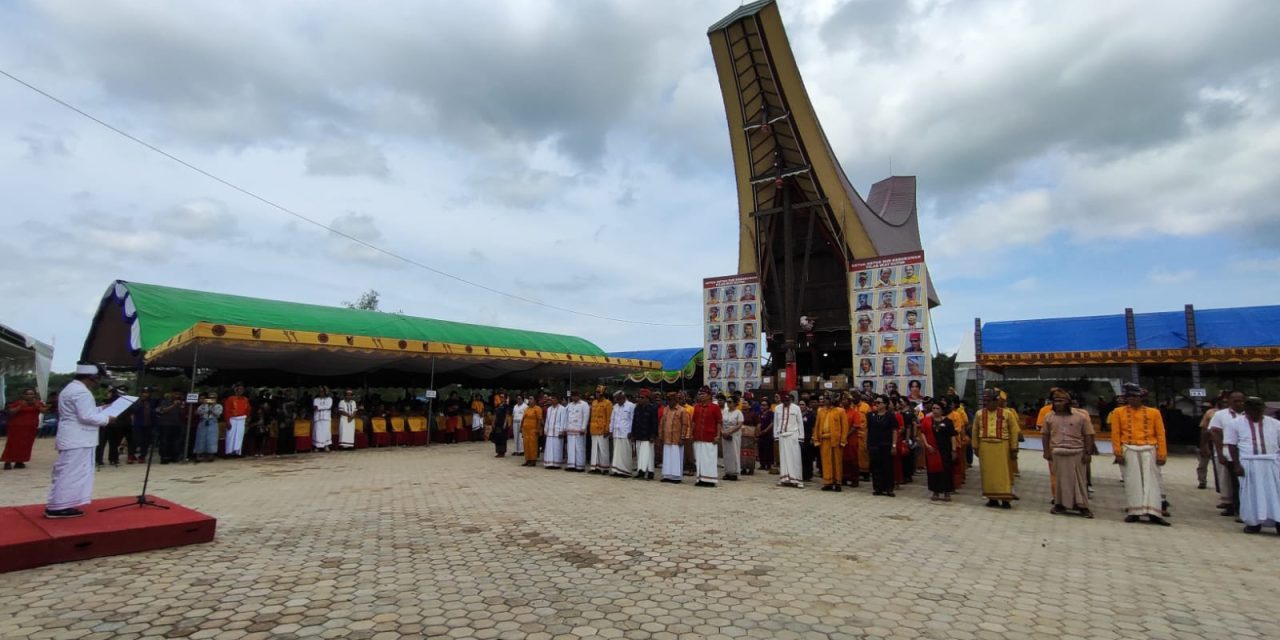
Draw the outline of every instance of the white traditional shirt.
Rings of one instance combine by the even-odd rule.
[[[629,437],[631,431],[635,407],[634,403],[628,400],[620,404],[615,404],[610,419],[610,431],[613,437],[618,438],[625,438]]]
[[[62,450],[91,447],[98,447],[99,428],[107,425],[110,419],[104,408],[99,407],[92,393],[81,380],[73,380],[63,390],[58,399],[58,412],[59,420],[56,441],[56,449]]]
[[[566,423],[566,432],[571,435],[579,435],[583,434],[587,431],[590,412],[590,405],[582,399],[569,404],[566,408],[567,412]]]
[[[1231,426],[1246,419],[1243,412],[1236,412],[1228,408],[1224,408],[1215,412],[1210,422],[1208,427],[1210,431],[1217,430],[1223,432],[1224,442],[1223,452],[1227,462],[1230,461],[1230,455],[1225,446],[1225,436]],[[1241,447],[1241,453],[1245,451],[1245,447]]]
[[[352,417],[341,416],[341,420],[345,422],[349,422],[353,421],[358,408],[355,400],[341,400],[338,406],[339,411],[349,413]]]
[[[315,409],[314,416],[314,420],[318,422],[331,420],[331,412],[333,405],[333,398],[327,397],[319,397],[314,399],[313,404]]]
[[[1241,458],[1266,455],[1273,456],[1280,452],[1280,421],[1264,415],[1260,421],[1250,421],[1245,414],[1239,414],[1239,419],[1231,420],[1224,432],[1224,444],[1237,446]]]
[[[797,437],[802,435],[804,428],[801,410],[797,404],[793,403],[789,405],[780,404],[774,409],[775,415],[773,425],[775,436],[780,438],[787,437]]]
[[[545,433],[547,437],[559,437],[565,435],[568,426],[567,417],[567,407],[563,405],[555,404],[548,407],[546,416],[545,427]]]
[[[742,413],[737,407],[732,408],[726,408],[722,409],[722,432],[731,432],[741,427],[744,421],[744,417]]]
[[[528,406],[527,401],[525,401],[515,405],[512,411],[513,423],[514,427],[518,434],[522,424],[525,411]]]

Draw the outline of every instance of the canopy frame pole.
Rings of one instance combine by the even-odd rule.
[[[427,398],[428,407],[427,416],[428,421],[427,428],[427,444],[431,445],[431,439],[430,435],[434,424],[434,407],[436,398],[432,397]],[[431,360],[429,379],[429,387],[434,393],[435,389],[434,381],[435,377],[435,371],[436,357],[432,355]]]
[[[187,402],[188,412],[186,430],[184,436],[184,444],[182,458],[182,463],[187,463],[191,461],[190,456],[190,442],[194,412],[194,404]],[[190,377],[189,395],[195,392],[198,358],[198,353],[199,341],[194,341],[193,352],[193,358]]]

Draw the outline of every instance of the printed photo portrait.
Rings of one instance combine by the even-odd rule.
[[[902,267],[902,277],[900,283],[903,284],[920,284],[920,269],[919,265],[913,264],[907,264]]]
[[[755,305],[751,304],[742,304],[742,320],[756,320]]]
[[[752,301],[756,300],[756,285],[752,284],[743,285],[743,291],[740,300],[743,301]]]
[[[881,377],[894,377],[898,375],[898,357],[884,357],[881,361],[880,373]]]
[[[903,289],[903,299],[901,305],[903,307],[917,307],[921,305],[920,292],[921,288],[918,286],[911,286]]]
[[[854,288],[859,290],[871,288],[871,271],[859,271],[855,276],[855,281]]]
[[[856,333],[868,333],[873,331],[871,314],[867,313],[858,313],[856,321]]]
[[[879,303],[878,308],[882,310],[895,309],[895,291],[891,290],[881,291],[879,297]]]
[[[706,360],[711,361],[720,360],[720,350],[721,348],[719,343],[713,343],[709,345]]]
[[[738,344],[731,342],[726,344],[724,356],[724,360],[733,360],[738,359]]]
[[[729,304],[724,306],[724,314],[723,318],[725,322],[733,322],[737,321],[737,305],[733,305]]]
[[[896,285],[894,275],[895,269],[891,267],[882,267],[877,272],[877,279],[875,285],[877,288],[892,287]]]
[[[904,311],[904,320],[902,329],[907,331],[924,329],[919,319],[920,315],[919,310],[913,310]]]
[[[872,310],[871,297],[869,293],[859,293],[856,297],[856,311],[867,311]]]
[[[721,308],[718,306],[712,306],[708,308],[707,316],[708,322],[712,324],[717,323],[721,321],[721,315],[720,317]]]
[[[907,368],[906,375],[912,377],[925,376],[925,370],[924,355],[906,356],[906,364]]]
[[[724,301],[731,303],[737,301],[737,286],[729,286],[725,288]]]
[[[755,324],[749,322],[743,324],[743,338],[747,340],[752,340],[756,338],[756,333]]]
[[[880,332],[896,332],[898,329],[896,321],[896,314],[892,311],[881,312],[880,318],[879,329]]]
[[[713,325],[708,325],[708,342],[715,342],[721,340],[721,325],[717,324]]]
[[[888,354],[899,352],[898,335],[894,333],[886,333],[881,335],[880,353]]]
[[[877,375],[874,365],[874,358],[860,358],[858,371],[856,375],[858,377],[871,377]]]
[[[743,364],[743,378],[752,379],[756,377],[757,373],[756,371],[757,367],[756,363],[752,361],[748,361]]]
[[[734,362],[729,362],[726,367],[726,379],[734,380],[738,378],[739,367],[738,363]]]
[[[726,327],[725,340],[736,340],[739,338],[738,334],[739,324],[728,324]]]
[[[921,332],[912,332],[907,335],[908,341],[907,345],[904,351],[907,353],[922,353],[923,351],[922,340],[923,336]]]
[[[742,358],[747,359],[752,359],[756,357],[756,343],[753,341],[749,342],[744,342],[742,350]]]
[[[706,304],[710,305],[715,304],[719,304],[720,300],[720,289],[716,287],[711,288],[707,289],[707,297]]]
[[[857,355],[867,355],[874,354],[875,352],[874,338],[871,336],[862,336],[858,338],[858,342]]]
[[[707,366],[707,374],[709,379],[717,379],[721,377],[722,370],[720,362],[710,362]]]

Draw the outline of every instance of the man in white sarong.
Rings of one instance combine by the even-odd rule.
[[[79,517],[85,515],[78,507],[90,503],[94,483],[95,465],[94,455],[99,439],[99,429],[115,421],[115,417],[107,415],[105,408],[98,406],[91,390],[98,387],[100,368],[95,364],[81,363],[76,366],[75,376],[59,395],[57,407],[59,421],[55,444],[58,454],[52,470],[52,480],[44,515],[51,519]]]
[[[246,424],[251,408],[249,400],[245,394],[245,390],[242,384],[236,383],[234,387],[234,393],[224,401],[224,408],[223,417],[227,420],[228,426],[225,438],[224,455],[241,457]]]
[[[741,410],[741,404],[736,397],[731,397],[725,401],[722,413],[721,440],[724,469],[724,481],[737,481],[741,468],[741,432],[744,420],[744,416]]]
[[[718,481],[717,462],[717,441],[721,438],[722,426],[722,408],[711,401],[712,392],[709,386],[704,386],[698,393],[691,418],[692,424],[692,436],[697,478],[695,486],[702,487],[715,487]]]
[[[574,390],[571,393],[571,401],[566,408],[566,471],[581,472],[585,471],[586,465],[586,436],[590,411],[590,406],[582,400],[578,391]]]
[[[1130,523],[1138,522],[1140,516],[1146,515],[1152,523],[1169,526],[1169,522],[1163,518],[1165,507],[1161,493],[1163,484],[1159,473],[1167,458],[1167,446],[1162,416],[1157,409],[1142,405],[1146,392],[1137,384],[1127,383],[1122,386],[1127,405],[1113,410],[1108,418],[1112,433],[1112,442],[1116,463],[1121,466],[1127,504],[1125,522]]]
[[[314,412],[312,426],[313,451],[328,451],[332,443],[332,428],[331,424],[333,401],[327,386],[321,386],[319,393],[313,401]]]
[[[513,400],[515,400],[512,412],[513,435],[515,443],[513,455],[519,458],[523,456],[524,452],[523,436],[521,430],[525,411],[528,405],[524,398],[518,393]]]
[[[784,393],[780,404],[774,410],[773,430],[778,446],[780,473],[778,485],[803,488],[800,440],[804,433],[803,416],[799,407],[794,402],[790,393]]]
[[[608,436],[612,421],[612,412],[614,405],[607,397],[603,386],[597,386],[595,398],[591,404],[591,413],[589,425],[589,431],[591,439],[590,473],[597,474],[607,474],[611,467],[611,457]]]
[[[652,480],[655,472],[655,445],[654,440],[658,433],[658,408],[655,403],[651,402],[651,390],[642,388],[639,393],[635,411],[632,422],[631,438],[635,443],[637,463],[637,468],[634,478]]]
[[[353,449],[355,445],[355,426],[358,409],[358,405],[354,398],[353,390],[347,389],[344,393],[344,397],[338,404],[337,412],[339,416],[339,439],[338,446],[342,449]]]
[[[679,396],[674,392],[667,394],[667,404],[659,420],[659,438],[663,445],[662,468],[662,483],[682,483],[684,444],[691,436],[691,421],[690,414],[684,410],[679,401]]]
[[[545,425],[544,468],[549,469],[559,469],[565,464],[564,443],[564,436],[567,430],[567,408],[561,401],[560,395],[553,392],[548,394],[551,403],[547,408]]]
[[[1244,420],[1244,412],[1245,394],[1240,391],[1233,391],[1228,395],[1226,407],[1215,412],[1208,425],[1210,443],[1215,453],[1214,470],[1217,481],[1222,516],[1236,516],[1238,511],[1238,499],[1237,492],[1239,480],[1234,471],[1233,459],[1224,442],[1226,431],[1234,424]]]
[[[1280,535],[1280,453],[1280,421],[1264,415],[1265,403],[1260,398],[1250,397],[1244,403],[1244,420],[1232,422],[1223,436],[1233,461],[1233,471],[1238,479],[1239,517],[1245,524],[1244,533],[1259,533],[1263,526],[1275,527]]]
[[[610,432],[612,443],[611,472],[613,476],[626,477],[631,477],[633,472],[632,468],[634,455],[632,443],[630,439],[635,408],[635,404],[629,400],[625,392],[619,391],[614,394],[614,405],[610,419]]]

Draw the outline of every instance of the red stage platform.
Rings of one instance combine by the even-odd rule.
[[[82,507],[86,516],[69,519],[48,519],[43,516],[44,504],[0,508],[0,572],[14,571],[50,564],[213,541],[216,529],[216,519],[201,513],[153,496],[148,496],[157,503],[171,508],[167,510],[133,505],[137,497],[119,497],[100,499]],[[105,513],[98,510],[122,504],[131,505]]]

